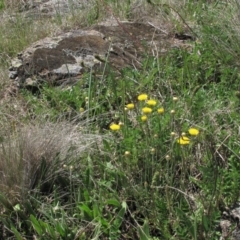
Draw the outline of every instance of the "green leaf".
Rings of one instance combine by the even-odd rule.
[[[127,209],[127,205],[125,201],[123,203],[122,201],[122,206],[120,210],[115,218],[115,220],[114,220],[112,225],[110,229],[110,235],[109,239],[112,240],[118,240],[120,236],[120,233],[119,228],[121,227],[124,217],[125,214]]]
[[[24,239],[13,225],[11,225],[11,230],[13,231],[16,238],[16,240],[23,240]]]
[[[56,239],[57,240],[58,238],[55,231],[50,225],[46,224],[46,227],[45,225],[47,233],[51,236],[51,239]]]
[[[86,189],[86,191],[84,191],[84,195],[85,201],[89,202],[90,200],[89,193]]]
[[[195,226],[190,219],[191,218],[187,216],[180,208],[176,208],[177,215],[178,215],[181,220],[187,228],[188,232],[191,234],[194,239],[195,239],[195,229],[194,225]]]
[[[30,214],[34,215],[35,214],[32,206],[30,202],[26,201],[24,204],[24,206],[28,212],[28,214]]]
[[[95,218],[99,217],[100,213],[99,212],[98,206],[99,205],[95,204],[93,206],[93,217]]]
[[[121,227],[123,220],[125,214],[127,209],[127,205],[125,201],[123,202],[122,203],[122,207],[118,213],[113,223],[114,225],[114,229],[117,230]]]
[[[93,219],[93,212],[92,211],[87,205],[83,204],[80,206],[79,205],[80,210],[84,213],[85,216],[85,212],[88,216],[89,217],[92,219]]]
[[[209,228],[209,218],[207,216],[203,216],[202,221],[203,221],[203,225],[206,232],[208,232]]]
[[[149,224],[147,218],[144,222],[143,226],[141,227],[140,225],[138,229],[138,235],[139,233],[140,240],[150,240],[151,238],[149,231]]]
[[[120,207],[120,202],[118,200],[114,199],[110,199],[106,201],[107,206],[108,205],[112,205],[118,207]]]
[[[56,229],[61,236],[64,237],[65,237],[66,233],[64,226],[58,222],[56,225]]]
[[[33,226],[37,233],[41,236],[43,234],[42,227],[38,220],[31,214],[30,217],[31,222]]]

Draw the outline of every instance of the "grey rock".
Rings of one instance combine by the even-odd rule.
[[[63,65],[59,68],[58,69],[54,69],[53,72],[57,74],[69,75],[74,76],[78,75],[81,71],[82,67],[81,66],[77,66],[73,64],[65,64]]]
[[[231,240],[240,240],[240,229],[238,228],[237,228],[232,232],[232,236]]]
[[[97,25],[85,30],[76,30],[67,32],[51,38],[47,37],[33,44],[22,52],[12,60],[12,64],[9,70],[9,77],[16,80],[20,86],[26,86],[26,78],[36,79],[37,84],[44,82],[51,82],[51,84],[60,85],[66,82],[76,82],[76,78],[80,79],[83,73],[92,70],[96,72],[101,72],[105,65],[107,64],[118,72],[125,67],[141,68],[141,62],[143,54],[153,55],[154,51],[158,51],[158,55],[165,53],[165,49],[171,48],[171,39],[160,31],[147,24],[123,22],[122,24],[112,26],[106,25]],[[70,80],[74,77],[74,81]]]
[[[226,239],[229,235],[231,224],[232,223],[228,220],[221,220],[220,222],[220,226],[222,233],[221,240],[222,240]]]
[[[235,205],[235,208],[232,209],[231,212],[232,217],[237,220],[240,221],[240,208],[239,203],[236,207]]]
[[[35,81],[31,78],[27,78],[25,84],[26,82],[26,87],[33,87],[37,86],[37,81]]]
[[[226,211],[223,212],[223,218],[225,218],[220,221],[220,226],[222,234],[220,240],[225,240],[229,239],[234,240],[240,240],[240,224],[239,226],[240,218],[240,203],[236,202],[231,208],[226,208]]]
[[[17,71],[12,70],[10,71],[9,72],[9,78],[11,79],[15,79],[17,77],[18,73]]]
[[[16,58],[12,60],[11,63],[12,69],[16,69],[22,66],[22,60],[18,58]]]

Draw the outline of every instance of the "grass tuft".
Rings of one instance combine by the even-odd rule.
[[[65,170],[63,166],[73,166],[81,170],[81,158],[85,153],[89,154],[94,151],[94,148],[100,148],[102,138],[100,135],[88,134],[84,133],[84,129],[89,127],[85,124],[73,124],[65,121],[55,123],[47,122],[40,124],[27,125],[15,130],[13,133],[5,132],[1,133],[0,163],[1,179],[1,191],[6,193],[5,189],[12,189],[10,190],[17,193],[24,199],[27,193],[42,184],[48,183],[48,185],[54,184],[55,175],[64,175]],[[51,189],[47,189],[44,191],[51,191]]]

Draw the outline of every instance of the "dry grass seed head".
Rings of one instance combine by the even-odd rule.
[[[65,164],[75,164],[75,167],[79,168],[81,167],[80,156],[85,153],[90,153],[97,149],[101,148],[102,137],[99,135],[87,134],[80,131],[80,124],[74,125],[68,122],[64,122],[52,123],[48,122],[44,124],[34,125],[28,125],[19,130],[18,133],[10,134],[2,140],[0,147],[0,180],[2,184],[0,191],[4,188],[19,193],[23,196],[29,190],[35,186],[37,180],[36,178],[41,174],[40,170],[43,159],[45,162],[46,169],[45,179],[41,179],[40,181],[47,181],[53,178],[55,174],[63,173],[66,172],[62,166]]]

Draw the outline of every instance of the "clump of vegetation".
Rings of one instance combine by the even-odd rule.
[[[138,16],[136,12],[154,8],[156,16],[169,23],[169,33],[183,34],[186,30],[194,35],[194,40],[184,43],[182,47],[170,48],[164,56],[146,57],[140,70],[132,69],[124,69],[118,76],[110,69],[99,78],[91,72],[84,75],[78,84],[64,89],[45,85],[35,95],[23,89],[17,94],[2,100],[0,117],[1,121],[0,140],[0,229],[0,238],[5,239],[108,239],[153,239],[218,239],[221,234],[219,224],[223,211],[239,201],[240,172],[239,112],[240,114],[238,47],[238,24],[233,24],[232,19],[236,19],[239,6],[238,2],[206,1],[167,2],[163,1],[143,1],[139,4],[116,0],[114,1],[96,1],[94,8],[89,8],[90,14],[86,25],[104,18],[104,6],[107,15],[112,14],[116,17],[130,19]],[[35,35],[33,39],[29,39],[30,35],[38,32],[36,26],[42,22],[29,23],[27,19],[22,18],[23,28],[18,28],[19,21],[1,23],[0,33],[4,41],[0,41],[2,75],[1,93],[7,88],[6,77],[6,70],[10,57],[38,38],[50,33],[51,29],[43,30],[45,34]],[[75,25],[81,17],[72,14],[51,19],[54,29]],[[8,11],[5,2],[0,2],[1,11]],[[17,34],[21,44],[15,40]],[[17,27],[15,32],[9,26]]]

